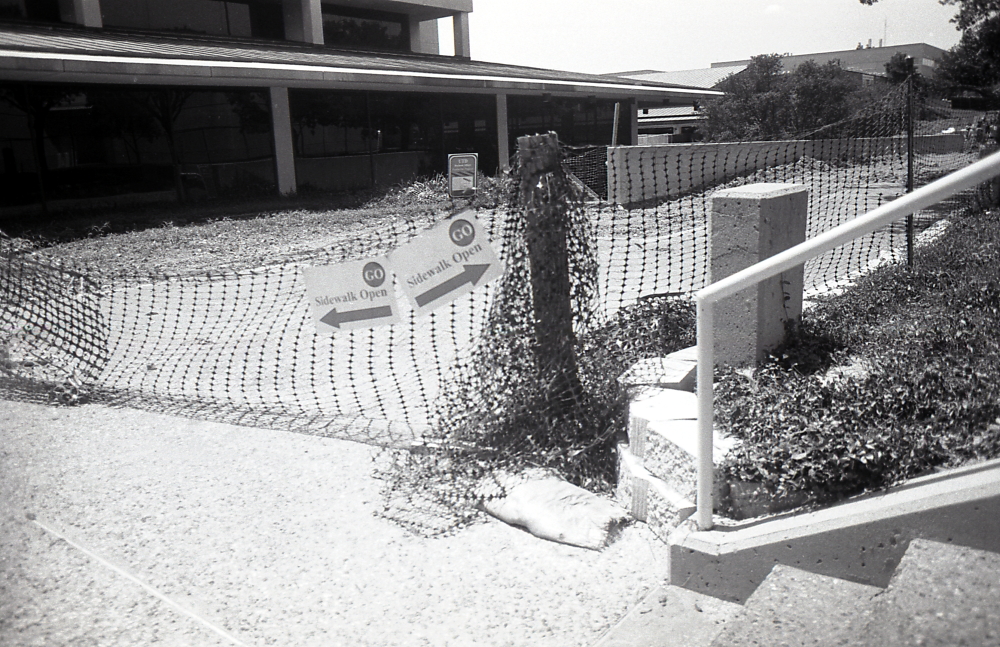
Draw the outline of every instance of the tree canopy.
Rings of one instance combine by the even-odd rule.
[[[975,27],[964,32],[959,43],[943,56],[939,72],[942,77],[953,84],[961,86],[989,86],[1000,82],[1000,14],[983,21]]]
[[[754,56],[745,71],[732,75],[719,84],[719,89],[725,92],[724,96],[706,105],[708,137],[716,141],[731,140],[771,140],[802,136],[807,136],[810,132],[845,119],[856,109],[859,83],[835,61],[824,64],[807,61],[788,74],[782,71],[782,57],[776,54]]]

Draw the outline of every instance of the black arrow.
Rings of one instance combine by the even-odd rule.
[[[464,271],[460,274],[452,278],[447,280],[425,292],[417,296],[415,300],[418,306],[422,307],[433,301],[438,299],[463,286],[467,283],[471,283],[474,287],[490,266],[489,263],[484,265],[464,265]]]
[[[338,312],[335,307],[320,319],[321,322],[334,327],[339,328],[340,324],[344,323],[390,317],[393,315],[391,305],[372,308],[355,310],[342,312]]]

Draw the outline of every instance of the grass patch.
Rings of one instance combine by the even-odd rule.
[[[722,465],[728,479],[763,483],[772,494],[806,492],[819,501],[828,501],[895,484],[928,471],[1000,456],[1000,263],[1000,211],[960,215],[941,239],[918,252],[913,269],[898,265],[884,268],[864,278],[844,294],[825,299],[809,312],[784,347],[749,376],[727,369],[717,379],[716,419],[722,431],[745,441]]]

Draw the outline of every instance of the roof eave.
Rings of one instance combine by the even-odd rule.
[[[722,93],[697,89],[660,85],[517,77],[502,75],[447,73],[282,63],[108,55],[79,53],[0,50],[0,80],[32,80],[67,83],[149,84],[154,85],[169,84],[211,86],[267,86],[412,90],[428,90],[458,92],[519,92],[637,98],[643,100],[661,100],[694,101]]]

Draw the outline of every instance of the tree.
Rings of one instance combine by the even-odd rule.
[[[910,61],[910,57],[902,52],[896,52],[884,66],[887,78],[891,84],[897,85],[907,80],[913,71]]]
[[[726,93],[723,97],[708,103],[706,107],[708,137],[714,141],[755,140],[771,140],[810,136],[816,130],[845,120],[856,106],[855,96],[860,89],[856,80],[834,60],[822,65],[810,60],[788,73],[782,72],[781,55],[771,54],[753,57],[745,70],[724,80],[718,87]]]
[[[988,86],[1000,83],[1000,13],[982,22],[974,28],[965,31],[959,43],[943,56],[939,70],[939,75],[956,86]]]
[[[718,85],[725,94],[721,99],[709,102],[706,106],[707,126],[710,138],[718,141],[733,140],[765,140],[780,139],[783,135],[788,119],[787,112],[791,103],[788,91],[781,79],[782,64],[780,54],[756,55],[744,71],[729,76]]]
[[[831,61],[821,66],[814,61],[807,61],[797,67],[787,80],[790,86],[791,104],[791,121],[789,131],[793,133],[806,133],[846,119],[851,111],[850,98],[857,88],[857,83],[850,78],[850,74],[841,67],[839,61]]]

